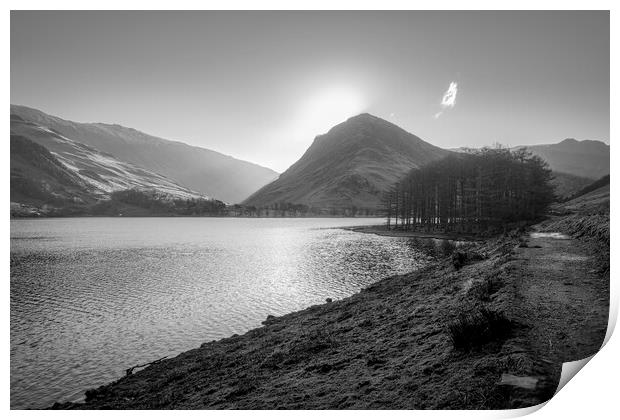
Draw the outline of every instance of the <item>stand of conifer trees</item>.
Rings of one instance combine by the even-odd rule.
[[[550,183],[552,175],[547,163],[539,157],[522,148],[514,151],[499,147],[487,148],[469,153],[454,154],[411,171],[384,196],[384,207],[388,228],[392,229],[472,233],[498,231],[521,221],[535,220],[543,214],[554,199],[554,189]]]

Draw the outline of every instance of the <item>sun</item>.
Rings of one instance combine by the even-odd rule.
[[[304,131],[309,131],[315,134],[321,134],[326,132],[335,125],[344,121],[350,117],[361,113],[366,107],[366,101],[360,91],[354,88],[345,86],[338,86],[322,89],[310,95],[302,108],[301,117],[300,119],[304,127]]]

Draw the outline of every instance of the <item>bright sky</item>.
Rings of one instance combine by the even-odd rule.
[[[117,123],[172,140],[178,140],[215,150],[283,172],[302,155],[315,136],[353,115],[366,111],[391,121],[439,147],[480,146],[499,142],[508,146],[557,142],[568,137],[609,141],[609,16],[608,12],[413,12],[36,12],[11,12],[11,103],[29,106],[73,121]]]

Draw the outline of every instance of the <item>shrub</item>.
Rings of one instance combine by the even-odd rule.
[[[448,324],[448,331],[455,349],[466,351],[483,346],[488,343],[501,340],[508,336],[513,328],[513,323],[503,313],[491,310],[483,307],[482,308],[460,313],[454,321]]]
[[[466,260],[466,253],[462,252],[455,252],[452,257],[452,261],[453,265],[456,270],[460,270],[465,264]]]
[[[444,239],[445,240],[442,240],[440,245],[442,254],[446,257],[451,255],[456,251],[457,247],[454,241],[452,241]]]
[[[494,294],[503,287],[503,282],[498,278],[493,276],[489,276],[482,281],[474,283],[469,290],[467,294],[470,296],[472,296],[481,301],[489,301],[492,295]]]
[[[482,260],[485,258],[483,255],[476,252],[471,252],[455,251],[452,255],[452,262],[455,269],[458,270],[464,266],[473,262]]]

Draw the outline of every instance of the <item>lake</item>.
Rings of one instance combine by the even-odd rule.
[[[393,238],[352,232],[337,227],[378,224],[382,220],[352,218],[312,219],[173,218],[61,218],[47,219],[11,220],[10,340],[11,409],[49,407],[54,401],[81,400],[84,391],[122,377],[126,368],[167,356],[171,357],[209,341],[243,333],[260,325],[267,315],[280,315],[324,302],[326,298],[341,299],[386,276],[408,272],[425,265],[427,258],[410,245],[406,238]]]

